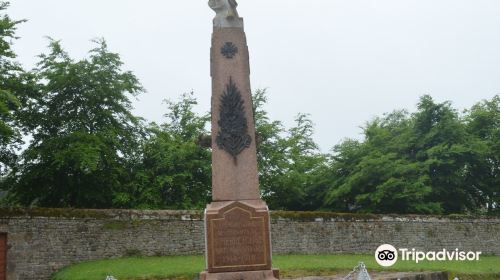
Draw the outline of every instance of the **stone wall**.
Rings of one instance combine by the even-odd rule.
[[[49,279],[51,274],[64,266],[81,261],[138,254],[152,256],[202,254],[204,249],[204,228],[201,211],[142,211],[120,210],[14,209],[2,209],[0,213],[0,232],[8,233],[8,247],[7,264],[8,280],[26,280]],[[477,218],[453,216],[444,217],[430,216],[388,216],[321,213],[273,212],[271,221],[273,248],[275,254],[373,253],[380,244],[389,243],[398,247],[405,247],[426,250],[442,248],[481,251],[485,254],[500,255],[500,218]]]

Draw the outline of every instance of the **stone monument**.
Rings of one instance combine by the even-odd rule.
[[[205,210],[206,270],[200,274],[200,280],[270,280],[279,279],[279,272],[271,267],[271,251],[269,213],[267,205],[260,197],[257,164],[255,132],[250,84],[249,55],[243,25],[243,19],[238,16],[236,0],[210,0],[209,5],[216,13],[213,23],[212,45],[211,50],[212,108],[212,201]]]

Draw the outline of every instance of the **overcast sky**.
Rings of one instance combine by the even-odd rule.
[[[239,0],[239,13],[245,20],[245,26],[250,52],[252,89],[268,88],[269,102],[267,109],[273,119],[281,120],[289,127],[298,112],[310,113],[316,125],[315,139],[325,152],[346,137],[361,138],[361,125],[374,117],[396,109],[414,109],[420,95],[430,94],[439,102],[450,100],[458,109],[466,108],[483,99],[488,99],[500,93],[500,1],[495,0]],[[14,43],[19,59],[27,67],[32,67],[37,60],[36,56],[47,50],[47,36],[61,40],[64,47],[74,58],[83,58],[92,47],[91,38],[104,37],[112,51],[120,53],[126,69],[134,71],[147,90],[134,104],[136,113],[151,121],[161,122],[165,109],[162,99],[176,99],[184,92],[194,91],[200,103],[196,111],[205,112],[210,110],[209,52],[213,13],[203,0],[12,0],[8,13],[15,19],[29,19],[20,26],[17,34],[22,38]]]

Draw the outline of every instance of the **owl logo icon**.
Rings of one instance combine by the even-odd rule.
[[[397,262],[398,255],[397,253],[397,249],[393,246],[389,244],[384,244],[380,246],[379,246],[375,252],[375,259],[378,264],[384,267],[389,267],[393,265]]]

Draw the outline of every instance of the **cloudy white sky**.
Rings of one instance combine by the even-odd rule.
[[[289,127],[298,112],[310,113],[316,125],[315,138],[325,152],[345,137],[360,138],[361,127],[367,120],[395,109],[414,109],[420,95],[430,94],[438,101],[450,100],[457,108],[464,109],[483,99],[488,99],[500,93],[500,1],[495,0],[239,0],[239,14],[245,18],[245,25],[250,51],[252,88],[268,88],[269,96],[268,110],[272,118],[281,120]],[[127,69],[134,72],[147,90],[134,104],[136,113],[151,121],[161,122],[165,109],[162,99],[177,99],[182,93],[193,90],[200,102],[197,111],[204,112],[210,109],[209,55],[212,12],[204,0],[12,0],[8,13],[15,19],[29,19],[18,28],[19,39],[15,44],[19,59],[26,67],[32,67],[37,60],[36,56],[46,50],[46,36],[61,40],[67,51],[75,58],[82,58],[92,46],[91,39],[102,36],[106,39],[111,50],[120,53]]]

